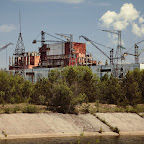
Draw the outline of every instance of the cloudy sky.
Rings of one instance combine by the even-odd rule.
[[[134,44],[144,39],[144,0],[0,0],[0,47],[10,42],[14,43],[14,45],[8,47],[7,52],[7,59],[6,56],[6,50],[0,51],[0,67],[6,67],[8,64],[8,56],[12,56],[15,48],[19,33],[19,8],[21,11],[22,34],[25,46],[26,51],[38,51],[38,47],[40,47],[40,43],[32,44],[32,40],[34,39],[39,35],[41,30],[53,35],[56,33],[73,34],[74,41],[81,42],[86,42],[82,39],[79,39],[79,36],[82,35],[86,36],[90,39],[101,44],[114,48],[116,51],[117,39],[117,35],[110,34],[102,31],[103,30],[120,30],[122,33],[122,41],[123,45],[126,49],[125,52],[134,53]],[[87,43],[87,51],[93,54],[93,57],[97,60],[99,60],[105,63],[106,57],[100,53],[97,49],[92,46],[91,44]],[[133,63],[135,58],[129,55],[126,59],[126,62]],[[110,50],[104,47],[99,46],[108,56]],[[144,62],[144,51],[140,56],[140,62]],[[144,47],[144,42],[139,45],[140,52]],[[53,40],[51,37],[46,36],[46,39]],[[36,39],[41,39],[39,37]]]

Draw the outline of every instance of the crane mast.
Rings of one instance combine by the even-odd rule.
[[[75,65],[76,64],[76,60],[75,62],[76,57],[74,53],[73,52],[73,35],[71,34],[60,34],[56,33],[56,35],[61,35],[59,36],[64,37],[67,41],[68,42],[69,42],[70,51],[69,56],[70,62],[71,60],[71,64],[72,66],[72,62],[73,60]]]
[[[133,54],[125,52],[124,54],[131,55],[135,57],[135,64],[139,64],[139,57],[140,55],[144,50],[143,48],[139,53],[138,47],[139,48],[138,44],[142,43],[143,41],[144,43],[144,40],[141,41],[134,44],[135,53]]]
[[[106,30],[101,30],[107,32],[118,35],[118,43],[116,52],[115,56],[117,59],[116,58],[118,64],[118,60],[120,56],[121,58],[121,62],[123,60],[122,57],[123,53],[122,48],[123,50],[121,39],[121,31],[112,30],[114,31]]]
[[[135,46],[135,64],[138,64],[139,62],[139,56],[142,52],[142,50],[139,54],[138,47],[139,49],[138,44],[139,44],[143,42],[144,42],[144,40],[141,41],[136,43]]]

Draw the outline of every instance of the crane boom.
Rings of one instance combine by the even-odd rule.
[[[102,53],[109,59],[111,58],[106,54],[104,53],[106,52],[104,52],[98,47],[93,43],[93,41],[82,35],[80,37],[84,38],[85,40],[89,42],[95,47]]]
[[[9,43],[7,44],[1,48],[0,49],[1,52],[2,50],[7,48],[9,45],[14,45],[11,43]]]
[[[65,38],[69,43],[70,41],[70,37],[67,36],[67,34],[61,34],[55,33],[55,34]]]
[[[41,40],[34,39],[32,42],[34,44],[38,42],[41,42],[42,47],[45,43],[46,42],[65,42],[65,41],[50,34],[46,32],[42,31],[41,32]],[[45,34],[46,34],[54,38],[59,40],[60,41],[50,40],[45,40]]]
[[[141,41],[134,44],[137,44],[135,45],[142,43],[144,40]]]
[[[120,31],[115,31],[105,30],[101,30],[103,31],[115,34],[117,34],[118,36],[119,32]]]

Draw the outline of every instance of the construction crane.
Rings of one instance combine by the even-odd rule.
[[[115,57],[117,57],[117,62],[118,64],[119,55],[121,57],[121,61],[123,60],[122,57],[123,58],[122,54],[123,55],[122,49],[124,49],[124,47],[122,47],[121,36],[121,31],[112,30],[114,31],[106,30],[101,30],[107,32],[118,35],[118,44],[116,52]]]
[[[135,59],[135,63],[138,64],[139,62],[139,58],[140,54],[144,51],[142,50],[139,54],[138,47],[139,49],[138,44],[139,44],[143,42],[144,40],[141,41],[136,43],[135,46],[135,56],[136,54]]]
[[[2,51],[2,50],[7,48],[9,45],[13,45],[13,43],[9,43],[4,46],[0,48],[0,51]]]
[[[61,41],[65,42],[65,41],[54,36],[43,31],[41,31],[41,40],[38,40],[34,39],[32,43],[34,44],[38,42],[41,42],[41,46],[42,46],[46,43],[44,42],[63,42]],[[60,41],[50,40],[45,40],[45,34],[46,34],[54,38],[59,40]]]
[[[125,52],[124,55],[124,56],[129,55],[131,55],[135,57],[135,64],[138,64],[139,62],[139,57],[144,50],[143,48],[139,53],[138,47],[139,49],[138,44],[139,44],[143,42],[144,42],[144,40],[141,41],[134,44],[135,52],[135,54],[133,54]]]
[[[73,35],[71,34],[59,34],[57,33],[55,34],[65,38],[67,41],[68,43],[69,41],[70,46],[69,44],[70,49],[69,58],[71,61],[71,65],[72,63],[73,60],[74,62],[74,64],[76,64],[76,60],[75,62],[76,57],[74,53],[72,52],[74,51],[73,46]],[[73,59],[73,58],[74,58],[75,59]]]
[[[13,45],[13,43],[9,43],[4,46],[0,48],[0,51],[2,51],[2,50],[7,48],[9,45]],[[6,65],[7,63],[7,50],[6,52]]]
[[[55,33],[55,34],[65,38],[68,42],[71,42],[72,40],[72,34],[61,34]]]
[[[103,54],[109,59],[110,59],[110,64],[113,65],[113,58],[114,60],[113,55],[113,48],[110,52],[110,57],[97,46],[93,41],[89,39],[85,36],[82,35],[78,38],[82,38],[81,37],[85,39],[85,40],[89,42]]]

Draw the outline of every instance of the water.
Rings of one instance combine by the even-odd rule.
[[[144,136],[104,136],[102,137],[74,137],[58,138],[47,138],[31,139],[24,139],[8,140],[0,140],[0,144],[144,144]]]

